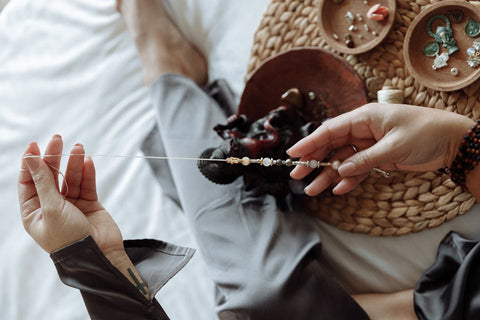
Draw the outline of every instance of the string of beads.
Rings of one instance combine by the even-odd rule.
[[[450,175],[451,180],[459,186],[465,187],[466,176],[480,161],[480,120],[476,120],[476,122],[464,137],[461,144],[457,155],[450,168],[445,168],[440,171]]]
[[[264,167],[277,166],[294,166],[301,165],[309,167],[314,169],[320,167],[331,166],[335,170],[337,170],[341,163],[340,161],[336,160],[332,162],[322,162],[315,160],[302,161],[298,161],[290,159],[284,160],[275,160],[267,157],[258,159],[251,159],[248,157],[238,158],[234,157],[230,157],[226,159],[226,163],[233,164],[242,164],[245,166],[252,164],[259,164]]]
[[[330,166],[333,170],[337,171],[341,164],[340,160],[336,160],[332,162],[322,162],[317,160],[299,161],[290,159],[284,160],[280,159],[276,160],[269,158],[251,159],[248,157],[239,158],[235,157],[230,157],[226,159],[226,163],[233,164],[241,164],[245,166],[252,164],[258,164],[265,167],[276,166],[295,166],[300,165],[309,167],[313,169]],[[390,177],[390,173],[381,169],[376,168],[371,169],[386,178]]]

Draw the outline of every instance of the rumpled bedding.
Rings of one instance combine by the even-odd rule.
[[[37,141],[42,149],[53,134],[62,134],[66,148],[65,153],[77,142],[84,144],[88,154],[141,154],[140,146],[154,124],[154,113],[142,76],[140,63],[133,43],[113,0],[11,0],[0,14],[0,189],[1,198],[0,247],[1,319],[88,319],[80,294],[60,282],[48,254],[42,251],[22,228],[17,201],[16,181],[22,153],[30,141]],[[422,274],[434,261],[438,245],[450,229],[472,239],[480,239],[479,207],[475,206],[472,211],[437,228],[397,238],[373,238],[363,235],[347,233],[318,221],[325,254],[336,279],[350,292],[390,292],[414,287]],[[125,238],[155,238],[185,246],[196,247],[181,210],[163,194],[146,161],[141,159],[94,158],[97,169],[97,180],[100,200],[116,220]],[[170,0],[166,3],[173,19],[184,33],[208,57],[210,79],[226,78],[238,98],[243,89],[245,72],[255,31],[269,0]],[[197,253],[189,264],[159,292],[157,298],[172,319],[213,319],[214,286],[207,276],[201,253]],[[66,158],[60,169],[65,170]]]

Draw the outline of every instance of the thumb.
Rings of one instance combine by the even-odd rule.
[[[346,177],[357,176],[362,174],[369,173],[373,168],[378,167],[385,163],[393,161],[393,156],[389,146],[392,145],[386,141],[388,139],[382,139],[375,144],[368,148],[359,152],[354,154],[343,162],[338,169],[338,172],[341,177]]]
[[[29,153],[25,155],[25,161],[32,177],[40,202],[40,204],[45,213],[49,212],[48,207],[52,208],[52,206],[56,206],[61,199],[60,195],[56,187],[55,180],[51,170],[49,169],[47,165],[38,155],[34,155]]]

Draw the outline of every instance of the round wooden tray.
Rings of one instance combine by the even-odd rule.
[[[361,0],[346,0],[340,5],[335,4],[333,0],[320,0],[319,25],[319,30],[321,35],[330,47],[337,51],[348,54],[358,54],[366,52],[372,49],[381,43],[388,34],[394,24],[396,7],[396,0],[380,0],[373,3],[370,0],[367,5]],[[366,17],[366,13],[373,5],[377,3],[389,9],[389,15],[381,22],[371,20]],[[350,25],[345,16],[348,10],[355,15],[359,13],[364,21],[360,22],[356,16],[354,24],[357,27],[358,31],[347,31]],[[352,48],[348,48],[344,41],[344,36],[351,33],[355,46]],[[369,25],[369,32],[365,29],[364,24]],[[334,38],[334,34],[338,36],[338,40]],[[377,35],[371,34],[374,30]],[[358,35],[362,36],[361,40]]]
[[[250,120],[255,120],[264,116],[270,111],[282,105],[281,95],[291,88],[297,88],[302,92],[312,92],[326,102],[326,116],[333,117],[368,103],[368,96],[364,82],[353,68],[340,57],[326,50],[312,47],[313,48],[299,48],[290,50],[266,60],[248,79],[240,102],[238,114],[246,114]]]
[[[421,12],[412,23],[406,33],[404,45],[404,53],[405,63],[409,71],[415,79],[427,87],[435,90],[444,91],[451,91],[461,89],[471,84],[480,77],[480,67],[476,68],[472,68],[467,65],[467,49],[472,46],[473,41],[478,38],[472,38],[466,35],[465,30],[465,26],[469,18],[480,22],[480,7],[465,1],[442,1],[432,5]],[[451,26],[453,30],[453,36],[457,43],[459,50],[451,55],[448,61],[448,66],[435,70],[432,67],[434,58],[428,56],[423,53],[424,45],[433,40],[427,32],[427,24],[431,17],[438,15],[446,15],[447,17],[460,9],[464,14],[463,21],[456,23],[451,22]],[[446,25],[442,20],[437,20],[432,23],[432,30],[434,33],[438,25]],[[455,67],[459,72],[457,76],[452,75],[450,70]],[[446,48],[440,46],[440,53],[447,52]]]

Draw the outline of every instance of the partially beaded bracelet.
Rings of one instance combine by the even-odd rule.
[[[480,120],[476,120],[476,122],[464,137],[461,144],[457,155],[450,168],[445,168],[441,171],[450,175],[451,180],[459,186],[465,187],[466,176],[480,161]]]

